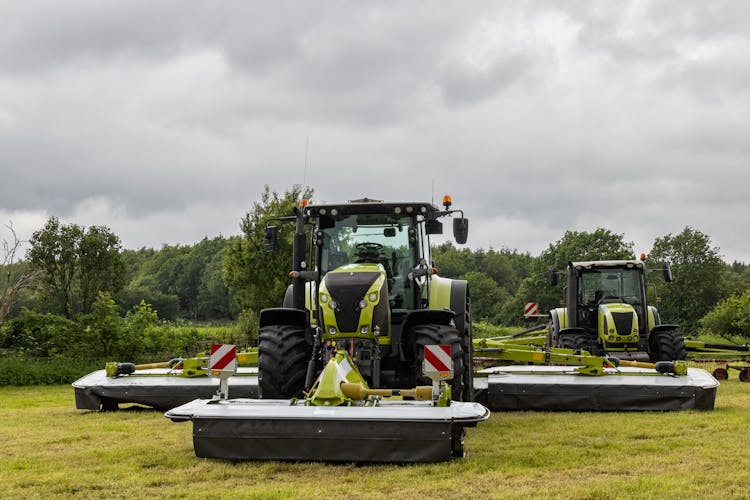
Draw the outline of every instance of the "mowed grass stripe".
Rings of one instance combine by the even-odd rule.
[[[359,498],[567,498],[746,497],[750,483],[750,466],[745,442],[750,415],[750,385],[731,380],[721,385],[714,412],[634,413],[555,413],[517,412],[495,413],[489,421],[469,430],[466,442],[467,458],[442,464],[376,465],[264,462],[235,463],[195,458],[192,448],[192,423],[174,424],[155,411],[128,410],[115,413],[82,412],[74,409],[73,389],[68,386],[0,387],[0,481],[4,497],[80,497],[285,498],[336,497]]]

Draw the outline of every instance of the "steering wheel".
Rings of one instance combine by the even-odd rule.
[[[364,242],[356,244],[355,248],[358,259],[362,262],[379,262],[384,246],[381,244],[373,242]]]
[[[600,304],[604,303],[605,300],[610,300],[614,299],[615,300],[622,301],[622,297],[613,295],[605,295],[599,300],[599,304]]]

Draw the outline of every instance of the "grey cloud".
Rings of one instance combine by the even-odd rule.
[[[267,183],[279,191],[304,180],[316,188],[317,200],[338,201],[366,195],[386,199],[430,198],[448,192],[472,220],[471,244],[538,251],[570,229],[592,229],[602,224],[643,245],[689,224],[708,232],[727,256],[750,259],[750,247],[736,234],[750,222],[745,198],[748,116],[747,9],[743,2],[725,2],[720,9],[701,2],[571,2],[399,4],[325,3],[83,2],[9,2],[0,7],[0,101],[0,211],[4,214],[57,214],[84,223],[110,224],[128,244],[157,246],[233,230]],[[310,138],[307,170],[304,174],[306,137]],[[700,59],[691,47],[707,49]]]

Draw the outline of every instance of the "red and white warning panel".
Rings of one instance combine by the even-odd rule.
[[[423,374],[428,377],[434,380],[439,380],[452,379],[454,375],[453,368],[453,364],[451,356],[451,345],[426,345],[424,349]]]
[[[214,372],[224,372],[235,373],[237,369],[236,346],[229,344],[212,344],[211,349],[211,353],[209,359],[209,371]]]
[[[524,317],[533,317],[538,316],[539,312],[539,306],[538,302],[525,302],[524,305]]]

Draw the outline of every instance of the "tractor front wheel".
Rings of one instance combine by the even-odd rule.
[[[574,350],[575,351],[588,351],[591,355],[598,356],[602,355],[602,350],[596,340],[592,339],[591,336],[584,333],[577,332],[575,333],[566,333],[558,335],[558,340],[557,347]]]
[[[682,360],[686,359],[686,349],[683,336],[680,332],[673,330],[666,330],[652,334],[657,337],[651,341],[651,349],[650,356],[652,361],[669,361]]]
[[[466,369],[473,369],[464,365],[464,350],[461,336],[456,328],[448,325],[434,324],[422,324],[413,326],[414,337],[416,342],[417,382],[421,385],[432,385],[432,380],[422,375],[422,367],[424,359],[424,345],[450,345],[454,376],[451,382],[452,399],[459,401],[465,400],[464,374]]]
[[[260,399],[288,399],[302,396],[308,363],[312,354],[312,347],[306,338],[304,327],[289,325],[268,325],[261,328],[259,332],[258,351],[258,378]]]

